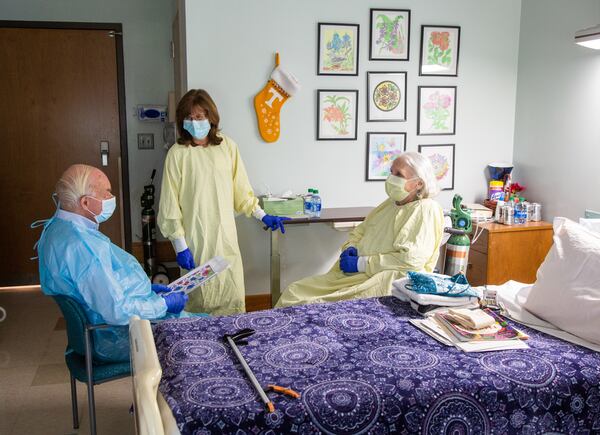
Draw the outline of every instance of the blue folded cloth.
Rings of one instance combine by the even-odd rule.
[[[407,275],[411,282],[406,284],[406,288],[421,294],[432,294],[441,296],[460,297],[470,296],[479,297],[478,292],[473,289],[468,282],[465,275],[460,273],[453,276],[442,275],[433,273],[413,272],[409,271]]]

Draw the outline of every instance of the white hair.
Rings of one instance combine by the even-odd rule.
[[[420,198],[428,198],[436,196],[440,191],[439,185],[436,178],[433,167],[429,158],[417,152],[406,152],[401,154],[398,158],[403,160],[406,165],[411,168],[415,175],[417,177],[423,182],[423,186],[418,193]]]
[[[68,168],[62,175],[56,184],[55,191],[58,197],[61,208],[68,210],[75,210],[79,205],[79,201],[82,196],[93,195],[93,187],[90,182],[90,176],[95,169],[94,167],[83,164],[75,164]]]

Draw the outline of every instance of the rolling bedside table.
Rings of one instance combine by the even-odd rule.
[[[543,261],[553,242],[553,228],[551,223],[540,221],[517,225],[506,225],[495,223],[473,223],[473,235],[478,227],[484,231],[470,249],[467,270],[467,277],[471,285],[482,285],[486,284],[499,285],[511,279],[525,283],[535,283],[537,270]]]

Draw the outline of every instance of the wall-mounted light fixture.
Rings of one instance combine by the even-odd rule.
[[[575,43],[593,49],[600,50],[600,24],[595,26],[577,31],[575,34]]]

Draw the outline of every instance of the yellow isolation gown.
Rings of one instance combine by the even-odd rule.
[[[390,295],[393,281],[406,275],[408,271],[433,271],[438,258],[444,223],[443,211],[439,204],[431,199],[417,200],[401,206],[396,205],[394,200],[387,199],[372,211],[361,224],[350,233],[348,241],[342,246],[342,251],[350,246],[357,247],[358,255],[367,257],[366,264],[366,271],[362,273],[346,274],[340,270],[339,259],[326,274],[302,279],[290,285],[283,293],[276,306],[283,307],[301,304],[338,301],[342,300]]]
[[[217,255],[222,256],[230,263],[230,267],[201,287],[190,294],[185,309],[190,312],[203,312],[215,315],[224,315],[245,312],[245,292],[242,261],[238,243],[235,213],[243,213],[249,216],[260,207],[250,184],[236,142],[222,134],[223,140],[220,145],[208,147],[174,144],[168,152],[164,167],[157,223],[163,235],[171,240],[184,238],[198,266]]]

